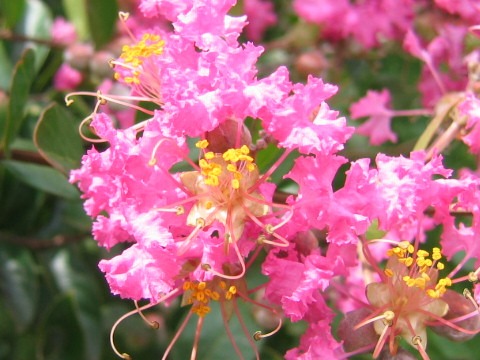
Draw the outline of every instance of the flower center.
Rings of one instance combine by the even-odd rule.
[[[211,311],[209,304],[210,300],[219,301],[222,296],[226,300],[231,300],[233,296],[237,293],[237,289],[235,285],[228,286],[226,282],[222,280],[222,281],[193,282],[189,281],[185,281],[183,285],[184,295],[182,301],[182,305],[192,305],[191,311],[198,315],[199,317],[203,317]]]

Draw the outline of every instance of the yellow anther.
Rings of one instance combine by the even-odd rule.
[[[425,266],[430,267],[431,267],[433,263],[431,259],[426,259],[425,262]]]
[[[405,259],[405,264],[408,268],[409,267],[413,264],[413,258],[409,257]]]
[[[433,253],[441,253],[441,249],[437,247],[434,247],[432,250]]]
[[[196,147],[199,148],[204,149],[208,147],[209,143],[207,140],[201,140],[196,143]]]
[[[425,273],[422,273],[421,275],[423,279],[427,280],[425,281],[430,281],[431,279],[429,275]]]
[[[445,278],[445,279],[447,283],[447,286],[452,286],[452,280],[448,277]]]
[[[397,254],[401,253],[403,249],[402,249],[399,247],[395,247],[394,249],[393,247],[393,251],[396,255]]]
[[[182,206],[178,206],[174,209],[176,209],[176,215],[181,215],[185,213],[185,208]]]
[[[198,285],[198,289],[200,290],[204,290],[206,287],[206,282],[200,282]]]
[[[390,326],[395,317],[395,313],[393,311],[389,310],[385,311],[383,315],[384,315],[384,319],[386,322],[388,326]]]
[[[218,292],[214,291],[213,291],[211,295],[211,297],[214,301],[218,301],[220,296]]]
[[[415,284],[415,279],[410,278],[408,281],[406,281],[407,286],[409,287],[413,287]]]
[[[386,253],[387,255],[387,256],[391,257],[394,253],[393,249],[388,249]]]
[[[427,291],[427,295],[433,298],[439,298],[439,293],[432,289],[428,289]]]
[[[119,80],[120,79],[120,75],[117,71],[115,74],[114,72],[114,78],[115,80]]]
[[[233,295],[231,292],[226,292],[225,295],[225,299],[227,300],[231,300]]]
[[[417,256],[420,257],[425,257],[429,256],[429,253],[426,251],[421,249],[417,251]]]
[[[267,224],[265,227],[265,231],[269,234],[273,234],[274,232],[273,225],[271,224]]]
[[[240,152],[245,155],[249,154],[250,150],[248,147],[249,146],[244,145],[240,148]]]
[[[236,172],[237,170],[237,166],[236,166],[232,164],[228,164],[227,166],[227,170],[231,172]]]
[[[209,160],[214,158],[215,156],[216,155],[212,152],[207,152],[207,154],[206,152],[204,156],[205,158],[205,159]]]
[[[409,281],[411,279],[410,276],[405,276],[401,279],[404,279],[402,280],[406,282]]]
[[[196,219],[196,226],[198,226],[202,228],[205,226],[205,220],[202,218],[200,217]]]
[[[242,175],[241,173],[237,171],[237,172],[234,173],[234,178],[238,180],[241,180],[242,179]]]
[[[187,281],[185,282],[184,282],[183,286],[183,290],[187,291],[188,290],[191,288],[192,283],[188,281]]]
[[[468,279],[469,281],[474,283],[478,281],[478,275],[474,272],[470,272],[468,275]],[[438,264],[437,265],[438,267]]]
[[[154,166],[157,162],[156,158],[151,158],[148,163],[149,166]]]
[[[255,170],[255,165],[251,163],[250,162],[247,166],[248,171],[251,172]]]
[[[422,341],[421,337],[417,335],[413,337],[412,338],[412,343],[415,345],[421,345]]]
[[[212,208],[213,204],[211,201],[207,201],[205,204],[205,208],[208,210]]]
[[[233,179],[232,182],[232,186],[234,189],[238,189],[240,187],[240,183],[238,179]]]
[[[205,180],[205,184],[214,186],[218,186],[219,185],[219,181],[217,176],[213,175],[211,175]],[[208,183],[207,181],[208,179]]]
[[[232,293],[232,294],[236,294],[237,290],[235,286],[231,285],[233,286],[230,286],[228,291]]]
[[[211,175],[218,176],[221,174],[221,168],[217,167],[216,167],[212,169],[210,173]]]
[[[417,266],[422,267],[425,265],[425,259],[422,257],[418,257],[416,260]]]
[[[393,277],[393,271],[390,269],[385,269],[385,274],[389,277]]]
[[[438,260],[442,258],[442,255],[439,253],[433,252],[432,257],[433,260]]]
[[[415,285],[420,288],[423,289],[425,287],[426,281],[424,278],[416,278],[415,281]]]
[[[198,301],[200,301],[204,300],[205,297],[205,293],[202,291],[200,291],[196,293],[195,296]]]
[[[445,266],[444,265],[442,262],[438,262],[436,265],[437,269],[442,270],[443,270]]]
[[[204,159],[200,159],[199,164],[200,167],[203,168],[207,168],[211,165]]]
[[[226,290],[227,285],[225,281],[221,281],[220,283],[220,287],[222,290]]]
[[[414,252],[414,248],[415,249],[413,245],[410,244],[407,249],[407,251],[411,254],[415,253]]]

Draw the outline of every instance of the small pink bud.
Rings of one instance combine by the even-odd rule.
[[[365,319],[369,315],[371,314],[371,310],[366,308],[362,308],[346,313],[340,323],[337,332],[339,339],[344,341],[344,349],[349,352],[354,351],[358,349],[372,344],[377,342],[379,337],[374,328],[373,323],[367,324],[355,330],[354,327]]]
[[[81,70],[86,70],[92,57],[94,53],[93,47],[89,44],[73,44],[67,48],[64,54],[64,58],[67,63],[74,68]]]
[[[308,76],[310,74],[317,76],[319,76],[322,71],[326,69],[328,65],[327,61],[321,52],[317,51],[311,51],[306,53],[301,54],[297,59],[295,64],[295,68],[298,72],[304,76]]]

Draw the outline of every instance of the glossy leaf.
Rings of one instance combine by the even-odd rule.
[[[11,1],[5,0],[0,2],[0,9],[6,23],[9,28],[13,27],[20,19],[22,15],[23,11],[25,7],[25,0],[19,0]]]
[[[114,33],[116,24],[118,17],[118,6],[116,0],[86,0],[86,6],[91,35],[97,48],[101,47],[110,41]]]
[[[79,167],[79,162],[83,153],[83,148],[81,139],[78,133],[78,129],[73,118],[65,108],[55,103],[47,107],[42,114],[35,128],[34,139],[35,144],[40,154],[56,168],[67,175],[71,169]]]
[[[34,75],[34,54],[32,49],[26,49],[21,58],[15,67],[14,73],[10,90],[10,99],[8,104],[6,120],[3,129],[0,129],[1,142],[0,147],[8,154],[8,147],[18,134],[19,133],[24,116],[24,110],[29,94],[30,89]]]
[[[4,242],[0,242],[0,288],[5,304],[10,311],[17,327],[17,332],[21,332],[33,321],[37,305],[39,290],[38,280],[35,271],[35,261],[28,251],[19,247]]]
[[[19,180],[33,187],[64,198],[71,199],[75,199],[79,196],[78,192],[74,186],[68,182],[64,175],[63,175],[56,170],[44,165],[31,164],[15,161],[8,160],[1,163]]]
[[[62,5],[65,10],[67,18],[70,22],[74,24],[77,33],[80,39],[85,40],[89,35],[89,29],[87,15],[86,4],[85,0],[62,0]]]
[[[49,40],[52,23],[52,15],[48,7],[41,0],[26,0],[26,6],[21,20],[17,25],[14,31],[18,34],[28,37],[45,40]],[[18,58],[26,48],[34,49],[35,54],[35,70],[38,72],[42,66],[46,59],[50,50],[48,46],[33,42],[22,42],[14,44],[13,48],[13,58]]]

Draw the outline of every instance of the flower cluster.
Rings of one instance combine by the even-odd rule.
[[[158,304],[181,298],[181,305],[189,308],[186,317],[164,354],[166,358],[191,317],[197,317],[197,329],[191,357],[196,357],[203,321],[218,302],[227,333],[240,359],[242,355],[227,325],[234,311],[258,359],[259,353],[254,343],[279,331],[285,316],[292,321],[305,321],[309,326],[298,347],[287,352],[286,359],[342,359],[365,351],[398,353],[400,335],[426,359],[426,327],[431,327],[444,336],[463,340],[479,331],[478,288],[464,291],[465,298],[453,290],[458,283],[477,280],[480,268],[467,275],[454,277],[470,259],[480,255],[475,239],[480,233],[480,180],[470,173],[455,179],[434,148],[397,157],[378,154],[373,167],[367,158],[349,163],[344,185],[334,189],[332,184],[340,167],[349,161],[339,153],[355,130],[326,103],[339,89],[311,75],[304,84],[290,82],[288,69],[282,66],[264,78],[257,77],[257,61],[264,49],[249,42],[242,44],[238,40],[247,18],[227,15],[235,0],[141,1],[139,8],[143,16],[172,24],[168,27],[146,25],[129,30],[125,12],[120,17],[132,44],[124,45],[118,58],[109,61],[116,81],[131,90],[129,95],[78,92],[66,97],[70,104],[74,95],[93,95],[97,101],[94,112],[81,123],[82,137],[102,146],[92,147],[82,159],[82,168],[72,171],[70,181],[82,190],[87,214],[94,218],[93,235],[100,245],[109,249],[123,242],[123,252],[99,263],[113,293],[135,301],[137,308],[118,320],[111,332],[112,347],[119,357],[129,359],[129,355],[118,351],[113,341],[114,330],[123,319]],[[435,68],[440,66],[439,44],[425,48],[408,28],[412,22],[411,1],[328,2],[307,15],[327,24],[325,31],[339,37],[354,35],[368,47],[377,45],[377,32],[394,39],[407,34],[405,45],[411,54],[422,59],[437,82]],[[429,115],[433,110],[392,111],[389,91],[372,92],[351,107],[352,117],[372,116],[360,129],[375,144],[398,139],[389,126],[392,116]],[[478,100],[473,93],[455,99],[467,131],[462,140],[478,153]],[[237,303],[238,299],[268,310],[277,321],[269,333],[258,330],[251,336],[242,319]],[[117,104],[148,115],[148,119],[118,131],[103,108],[107,104]],[[433,247],[431,254],[419,246],[428,239],[427,231],[441,225],[443,229],[441,244]],[[269,280],[250,290],[246,278],[259,262],[262,274]],[[379,11],[395,21],[370,22],[375,29],[352,26]],[[330,325],[335,315],[332,304],[346,313],[334,337]],[[334,19],[338,12],[345,12],[352,34],[347,34]],[[295,183],[296,191],[285,195],[274,176]],[[454,254],[463,249],[465,258],[451,270],[448,262]],[[276,157],[266,164],[261,155],[265,147],[276,150]],[[295,8],[306,14],[313,2],[295,1]],[[472,222],[459,223],[455,216],[458,211],[468,212]],[[384,234],[378,239],[367,239],[367,230],[374,228]],[[438,6],[453,12],[458,12],[450,2],[438,2]],[[262,304],[251,297],[259,289],[265,293]],[[137,301],[147,299],[150,303],[140,308]],[[461,66],[452,54],[451,66]],[[96,138],[87,138],[85,126]]]

